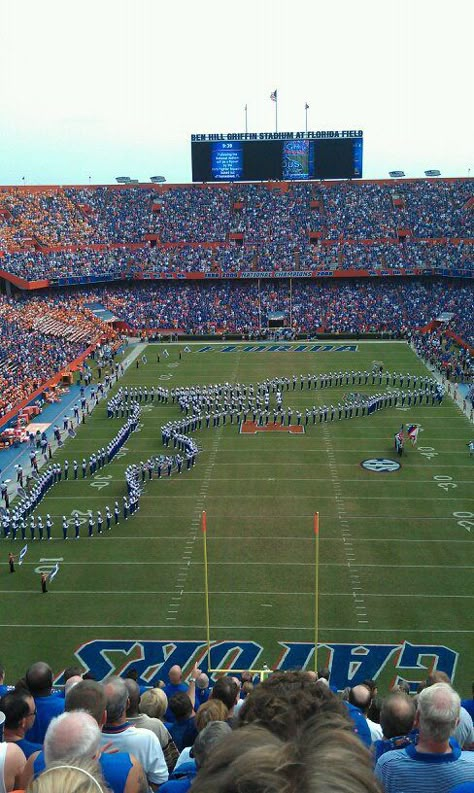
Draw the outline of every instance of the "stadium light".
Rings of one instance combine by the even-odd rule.
[[[439,170],[435,169],[432,169],[424,171],[424,173],[426,177],[437,177],[441,176],[441,172]]]
[[[150,178],[150,182],[159,184],[160,183],[164,183],[166,182],[166,178],[163,176],[151,176]]]
[[[392,178],[401,178],[405,177],[405,172],[400,170],[394,170],[396,171],[391,171],[389,172],[389,176]]]
[[[126,184],[131,182],[131,178],[127,176],[118,176],[120,177],[116,177],[116,182],[120,184]]]

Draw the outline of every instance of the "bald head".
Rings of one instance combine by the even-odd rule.
[[[209,686],[209,678],[206,673],[201,673],[196,679],[196,687],[199,689],[207,689]]]
[[[46,662],[36,662],[28,668],[25,676],[25,680],[29,690],[33,696],[47,696],[51,691],[53,680],[52,668]]]
[[[51,721],[45,736],[44,749],[46,765],[59,761],[71,762],[85,758],[93,758],[99,750],[101,736],[101,732],[95,719],[87,713],[81,711],[65,712]]]
[[[69,678],[68,679],[65,684],[65,696],[68,696],[67,695],[72,688],[77,684],[82,681],[82,677],[79,675],[74,675]]]
[[[370,690],[367,686],[363,685],[358,685],[350,689],[349,696],[349,702],[360,709],[365,712],[369,709],[372,697]]]
[[[179,665],[175,665],[170,668],[168,676],[169,680],[172,685],[178,685],[182,680],[182,670]]]
[[[416,711],[414,700],[405,694],[401,693],[393,693],[387,696],[382,705],[380,716],[380,722],[383,732],[383,736],[388,739],[408,734],[412,730]]]

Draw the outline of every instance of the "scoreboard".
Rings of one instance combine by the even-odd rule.
[[[193,135],[191,140],[192,170],[192,182],[219,182],[280,180],[347,179],[362,178],[363,137],[361,131],[322,133],[230,133],[226,135]]]

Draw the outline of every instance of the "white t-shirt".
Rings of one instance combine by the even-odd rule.
[[[5,784],[4,771],[6,757],[6,753],[8,744],[6,743],[0,743],[0,793],[6,793],[6,788]]]
[[[119,750],[133,755],[139,760],[150,783],[161,785],[168,780],[168,770],[160,743],[156,735],[149,730],[123,724],[124,728],[120,731],[109,732],[104,728],[101,739],[102,745],[110,742]]]
[[[367,718],[366,719],[367,723],[370,729],[371,737],[373,744],[377,740],[382,740],[383,736],[383,731],[381,726],[375,722]]]

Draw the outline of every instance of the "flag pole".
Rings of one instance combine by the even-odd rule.
[[[319,512],[314,512],[313,524],[315,539],[315,592],[314,615],[314,670],[317,674],[318,668],[317,658],[318,650],[319,615]]]
[[[308,129],[308,112],[309,106],[306,102],[305,105],[305,131],[307,135]]]
[[[248,130],[248,107],[246,102],[245,106],[244,111],[245,109],[245,131],[247,134]]]
[[[275,95],[275,132],[278,132],[278,93],[276,90]]]
[[[205,596],[206,626],[206,639],[208,663],[208,672],[211,668],[210,649],[210,624],[209,601],[208,574],[207,540],[207,519],[206,512],[203,510],[201,524],[203,535],[204,563],[204,574]]]

